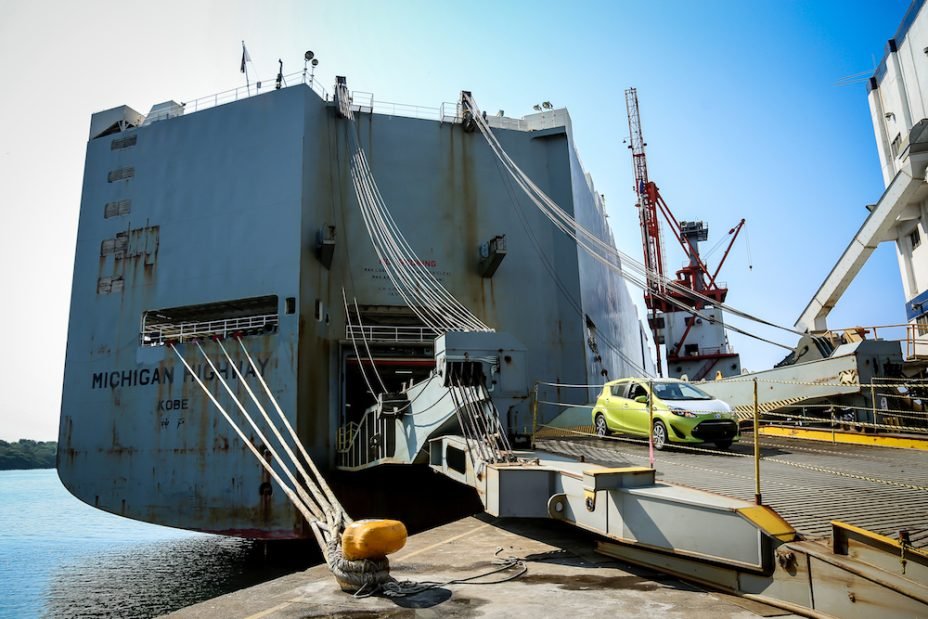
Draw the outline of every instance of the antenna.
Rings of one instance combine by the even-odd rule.
[[[283,60],[279,59],[279,70],[278,74],[276,78],[276,84],[275,89],[280,89],[282,85],[283,81],[283,76],[282,61]]]

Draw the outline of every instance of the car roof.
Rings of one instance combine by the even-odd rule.
[[[632,381],[645,382],[652,380],[655,382],[668,383],[688,383],[690,382],[675,378],[660,378],[638,377],[623,377],[625,378],[616,379],[608,382],[603,386],[609,386],[628,382]]]

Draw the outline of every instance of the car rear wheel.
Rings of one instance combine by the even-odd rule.
[[[658,450],[663,450],[666,446],[668,441],[667,430],[663,422],[657,419],[654,424],[652,436],[653,447]]]
[[[605,438],[609,433],[609,431],[604,415],[598,413],[595,418],[595,423],[594,423],[596,434],[599,438]]]

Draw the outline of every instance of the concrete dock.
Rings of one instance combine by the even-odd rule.
[[[404,598],[373,596],[359,599],[340,591],[326,566],[316,567],[188,607],[167,616],[178,619],[349,617],[353,618],[470,617],[530,617],[534,619],[553,616],[590,617],[604,616],[713,618],[795,617],[785,611],[720,593],[712,593],[661,574],[623,564],[592,552],[594,536],[553,521],[498,519],[483,515],[464,519],[412,536],[404,549],[391,558],[392,574],[397,580],[443,582],[484,574],[496,568],[495,559],[513,557],[522,559],[528,571],[520,577],[496,584],[448,584]],[[479,578],[475,582],[495,582],[518,572],[513,569]]]

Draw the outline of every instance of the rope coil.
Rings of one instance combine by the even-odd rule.
[[[340,541],[337,537],[327,544],[326,562],[343,591],[356,593],[367,590],[379,590],[389,583],[397,582],[390,575],[390,567],[388,558],[352,560],[344,558]]]

